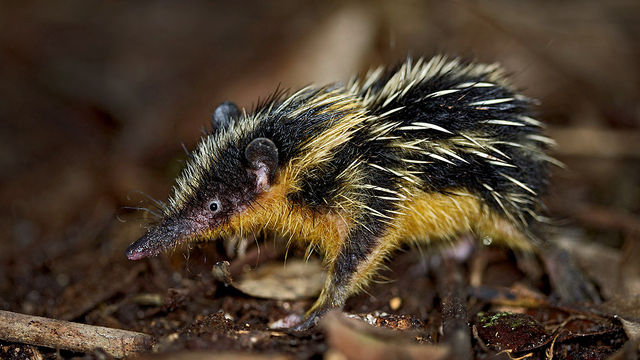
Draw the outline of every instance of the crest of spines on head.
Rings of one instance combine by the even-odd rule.
[[[198,144],[196,149],[189,153],[186,165],[177,179],[173,188],[173,192],[168,201],[168,205],[165,209],[165,216],[175,215],[189,200],[196,192],[207,171],[210,167],[218,149],[217,144],[222,142],[224,134],[233,121],[240,116],[239,110],[233,103],[225,102],[216,108],[211,119],[211,132],[204,135]]]
[[[227,148],[239,148],[248,139],[261,136],[273,136],[280,139],[281,150],[289,162],[285,167],[289,176],[295,178],[307,169],[327,161],[331,158],[333,150],[351,139],[366,117],[366,113],[356,97],[337,86],[305,87],[289,95],[282,91],[278,91],[259,104],[248,114],[229,102],[222,103],[214,112],[212,119],[212,131],[204,136],[189,157],[185,168],[177,180],[173,194],[165,211],[167,215],[176,213],[195,195],[203,180],[216,169]]]

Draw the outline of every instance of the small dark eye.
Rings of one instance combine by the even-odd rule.
[[[213,213],[217,213],[220,210],[221,206],[219,200],[214,200],[210,202],[208,206],[209,210]]]

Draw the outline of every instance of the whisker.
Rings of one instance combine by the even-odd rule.
[[[122,208],[130,210],[144,211],[150,214],[156,218],[161,220],[162,216],[156,212],[148,208],[143,207],[125,206]]]
[[[141,194],[142,195],[154,204],[158,210],[163,211],[166,209],[167,205],[163,201],[156,199],[150,195],[144,192],[139,190],[134,190],[136,191],[132,191],[127,194],[127,199],[130,200],[130,194],[133,193]]]

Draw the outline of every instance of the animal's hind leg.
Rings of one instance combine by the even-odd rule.
[[[592,303],[599,304],[602,300],[600,295],[591,281],[587,278],[574,261],[570,254],[566,250],[561,248],[554,244],[550,243],[545,245],[540,254],[546,268],[552,288],[562,301],[569,303]]]
[[[570,303],[590,302],[597,303],[601,301],[600,296],[594,286],[585,276],[567,252],[550,242],[542,243],[534,243],[508,221],[495,214],[487,214],[476,227],[476,232],[481,236],[489,236],[498,244],[505,245],[517,251],[519,250],[538,254],[542,260],[550,280],[551,285],[555,293],[564,301]]]

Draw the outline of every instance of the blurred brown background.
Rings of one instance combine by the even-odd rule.
[[[191,150],[217,104],[229,99],[247,108],[279,86],[293,88],[313,82],[323,83],[347,79],[350,75],[376,65],[394,63],[408,54],[419,56],[442,52],[488,62],[500,61],[513,75],[514,84],[541,101],[539,118],[549,124],[549,134],[558,140],[557,156],[569,165],[569,171],[557,171],[549,201],[552,210],[562,218],[580,209],[595,208],[633,218],[640,213],[640,4],[637,0],[591,1],[328,1],[303,3],[299,1],[189,2],[163,1],[21,1],[0,3],[0,186],[0,308],[40,314],[55,314],[57,297],[65,287],[90,276],[80,265],[107,268],[124,256],[124,248],[142,232],[142,215],[122,208],[149,204],[137,190],[164,200],[184,157],[181,143]],[[625,237],[618,232],[596,233],[590,238],[621,248]]]

